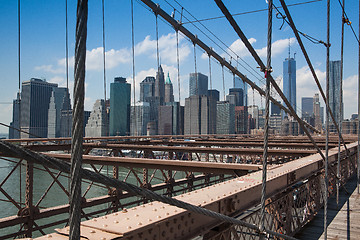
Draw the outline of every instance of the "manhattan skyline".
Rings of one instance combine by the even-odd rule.
[[[39,1],[31,3],[21,2],[21,81],[26,81],[33,77],[46,78],[48,82],[58,83],[59,87],[66,86],[65,66],[65,7],[63,2],[50,3]],[[115,76],[125,76],[133,86],[131,67],[130,1],[120,2],[108,0],[105,4],[106,56],[106,69],[107,93],[110,93],[110,83]],[[16,97],[18,81],[17,62],[17,2],[1,0],[0,21],[3,27],[0,31],[2,36],[0,48],[3,53],[1,59],[0,70],[3,74],[4,89],[0,97],[0,102],[12,102]],[[135,23],[135,53],[136,101],[139,100],[139,83],[147,76],[156,76],[156,49],[155,16],[135,1],[134,9]],[[90,2],[88,26],[86,89],[85,109],[90,111],[96,99],[104,98],[103,87],[101,16],[101,3]],[[286,24],[279,31],[282,21],[274,19],[273,38],[273,77],[282,82],[282,63],[286,56],[290,39],[291,52],[296,52],[297,70],[297,106],[301,106],[301,96],[312,96],[318,91],[290,29]],[[351,114],[357,112],[357,104],[350,100],[357,95],[357,59],[353,50],[357,47],[349,30],[345,25],[345,34],[344,95],[344,118],[350,118]],[[316,13],[325,9],[326,2],[320,1],[289,8],[298,27],[302,31],[321,40],[326,40],[325,32],[317,29],[325,29],[325,17]],[[179,100],[178,82],[176,60],[176,35],[173,29],[159,19],[159,49],[160,61],[165,73],[169,72],[174,88],[175,101]],[[202,22],[215,34],[222,37],[224,42],[255,70],[248,71],[239,65],[239,70],[260,86],[264,84],[258,80],[260,74],[255,64],[225,19]],[[235,18],[254,47],[263,59],[266,57],[266,11],[240,15]],[[180,35],[179,41],[180,63],[180,92],[182,106],[188,94],[188,74],[194,71],[194,54],[192,44]],[[323,86],[325,82],[325,46],[317,45],[303,40]],[[69,1],[69,79],[70,93],[72,96],[74,37],[76,1]],[[341,12],[338,4],[332,3],[331,61],[339,59],[339,36],[335,32],[339,32]],[[182,5],[199,19],[221,15],[214,2],[209,1],[208,12],[199,11],[199,2],[181,1]],[[244,5],[226,3],[234,14],[266,8],[265,1],[254,1]],[[221,67],[212,59],[212,88],[220,90],[220,99],[223,99]],[[196,46],[197,71],[209,76],[208,57]],[[0,104],[0,122],[8,123],[11,121],[12,104]],[[203,35],[199,33],[199,38],[211,46],[228,60],[231,58]],[[355,11],[348,4],[346,11],[356,30],[357,18]],[[232,74],[225,70],[225,93],[232,85]],[[173,10],[165,1],[159,1],[160,6],[170,14]],[[185,12],[183,18],[184,26],[196,32],[186,19],[191,17]],[[248,91],[248,105],[252,105],[252,92],[251,87]],[[256,92],[255,104],[260,105],[260,100]],[[175,13],[175,19],[180,19],[179,13]],[[1,128],[0,132],[7,132],[6,128]],[[33,15],[34,9],[38,13],[36,17]]]

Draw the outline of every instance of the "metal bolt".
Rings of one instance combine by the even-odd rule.
[[[168,211],[166,214],[167,216],[171,214],[169,213]]]
[[[140,226],[143,224],[140,222],[137,224]]]
[[[91,230],[90,233],[95,233],[95,230]]]
[[[115,220],[114,223],[119,223],[119,221]]]
[[[160,219],[162,217],[160,215],[156,217]]]
[[[157,211],[156,207],[155,209],[154,207],[153,211]]]
[[[117,216],[119,214],[117,213],[113,213],[113,216]]]
[[[135,214],[135,217],[138,217],[139,215],[140,214]]]
[[[127,209],[125,208],[123,209],[122,210],[123,213],[127,213]]]
[[[128,216],[126,219],[127,220],[129,220]]]
[[[149,222],[153,221],[151,220],[153,219],[148,219]]]
[[[108,225],[107,224],[103,224],[103,227],[107,227]]]
[[[107,239],[103,237],[102,239],[101,237],[101,240],[105,240]]]
[[[95,219],[91,219],[95,222],[98,220],[94,218]]]
[[[50,234],[46,236],[48,237],[46,238],[52,238],[52,235]]]
[[[131,226],[128,226],[127,229],[131,229]]]

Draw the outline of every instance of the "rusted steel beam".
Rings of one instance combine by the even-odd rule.
[[[166,170],[175,170],[184,171],[201,172],[221,174],[234,174],[234,171],[242,171],[245,173],[249,171],[258,171],[261,167],[260,165],[252,164],[238,164],[226,163],[195,161],[187,161],[173,160],[159,159],[139,158],[117,157],[94,156],[88,155],[84,155],[83,158],[84,163],[91,164],[105,165],[118,166],[138,168],[161,169]],[[71,155],[65,154],[43,153],[46,155],[57,158],[69,161]]]
[[[260,140],[264,138],[262,136],[250,135],[244,135],[230,134],[224,135],[210,134],[208,135],[165,135],[143,136],[120,136],[98,137],[84,137],[84,142],[98,141],[102,141],[106,140],[111,141],[136,140],[164,139],[200,139],[233,139],[245,141],[252,141],[257,139]],[[21,142],[25,143],[40,142],[69,142],[72,138],[29,138],[27,139],[4,139],[4,141],[13,142]],[[279,136],[271,135],[269,138],[270,141],[282,141],[287,140],[292,141],[309,141],[307,137],[301,136]],[[352,142],[357,140],[357,135],[348,134],[343,136],[346,142]],[[314,136],[315,141],[325,141],[325,136]],[[338,135],[330,136],[330,141],[336,142],[338,139]]]
[[[129,150],[140,150],[149,151],[182,152],[205,153],[227,154],[246,155],[262,155],[263,151],[261,148],[244,148],[214,147],[210,148],[198,147],[176,146],[145,145],[123,144],[108,144],[104,143],[102,144],[84,143],[84,147],[102,148],[106,149]],[[316,153],[316,150],[310,149],[269,149],[268,154],[270,156],[304,156]],[[31,145],[25,146],[34,151],[45,151],[66,150],[70,149],[70,144],[65,144],[61,145]]]

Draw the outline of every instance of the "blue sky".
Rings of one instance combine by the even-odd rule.
[[[44,78],[50,82],[55,82],[62,86],[66,86],[65,63],[65,1],[21,0],[21,82],[33,77]],[[202,22],[206,28],[198,24],[196,26],[186,22],[193,19],[188,12],[199,19],[222,16],[214,1],[194,1],[184,0],[179,2],[184,7],[183,18],[184,25],[218,53],[227,59],[231,58],[224,50],[230,52],[228,48],[237,53],[252,68],[239,66],[239,70],[260,85],[257,65],[247,52],[228,22],[224,18]],[[106,62],[107,97],[109,94],[109,87],[115,76],[124,76],[132,85],[131,27],[130,0],[105,0]],[[8,103],[14,99],[18,88],[17,31],[17,1],[0,0],[0,67],[2,87],[0,91],[0,121],[7,124],[11,121],[12,105]],[[96,99],[104,98],[102,54],[102,23],[101,0],[89,0],[87,50],[86,94],[85,109],[90,111]],[[286,24],[280,29],[282,21],[274,16],[273,29],[273,75],[282,87],[282,62],[288,55],[288,46],[290,41],[292,57],[296,52],[297,70],[297,106],[301,108],[301,97],[311,97],[318,91],[291,30]],[[138,1],[134,1],[134,7],[136,92],[139,90],[139,83],[148,75],[154,75],[157,67],[156,56],[156,39],[155,16]],[[358,55],[357,45],[349,26],[345,26],[344,75],[344,88],[345,118],[349,118],[352,113],[357,113],[357,73]],[[296,6],[288,7],[299,30],[320,40],[326,41],[326,2],[325,0]],[[265,62],[266,57],[267,11],[260,11],[234,17],[249,40]],[[176,38],[174,30],[159,17],[159,47],[161,62],[166,74],[169,72],[174,86],[175,100],[179,98],[178,89],[176,55]],[[188,77],[190,72],[194,72],[194,47],[187,39],[180,35],[180,95],[182,103],[188,95]],[[340,60],[341,9],[337,0],[332,0],[331,5],[331,60]],[[322,45],[317,45],[303,39],[311,60],[325,89],[326,48]],[[68,0],[70,88],[73,84],[73,61],[75,36],[76,0]],[[223,1],[231,13],[243,13],[267,8],[266,0],[230,1]],[[345,8],[357,34],[358,31],[358,2],[354,0],[347,0]],[[217,88],[222,93],[223,88],[222,83],[221,66],[212,60],[211,64],[212,70],[213,88]],[[209,75],[208,59],[197,46],[196,53],[198,71]],[[176,9],[182,10],[175,0],[157,0],[161,7],[170,14]],[[249,103],[264,106],[264,100],[260,100],[259,95],[249,90]],[[225,90],[232,86],[232,75],[225,70]],[[287,4],[301,3],[306,0],[289,0]],[[220,48],[201,32],[204,32],[222,48]],[[207,29],[216,35],[225,45],[219,42]],[[177,11],[174,18],[180,20],[180,15]],[[7,132],[7,128],[0,128],[0,132]],[[279,2],[275,1],[275,6],[280,6]],[[136,100],[140,99],[136,94]]]

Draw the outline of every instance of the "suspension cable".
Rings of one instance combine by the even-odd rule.
[[[107,107],[107,103],[106,105],[107,100],[106,91],[106,64],[105,45],[105,19],[104,0],[102,0],[102,36],[103,54],[103,81],[104,93],[105,111],[105,135],[108,136],[109,131],[108,126]]]
[[[324,187],[324,193],[323,197],[324,201],[324,239],[327,240],[327,219],[328,197],[328,164],[329,142],[329,110],[327,107],[326,116],[326,139],[325,160],[325,166]],[[329,76],[330,78],[329,72],[329,68],[330,46],[330,0],[327,0],[327,36],[326,57],[326,92],[327,100],[329,100]]]
[[[196,44],[197,43],[193,42],[194,54],[194,67],[195,73],[196,89],[196,95],[199,95],[198,82],[197,66],[196,55]]]
[[[223,90],[223,96],[224,102],[226,100],[225,93],[225,83],[224,70],[224,66],[225,65],[221,64],[222,72],[222,76]]]
[[[210,89],[213,90],[212,87],[212,79],[211,64],[211,58],[210,54],[208,55],[209,59],[209,71],[210,85]]]
[[[65,52],[66,60],[66,85],[67,93],[65,94],[69,94],[69,65],[68,42],[68,0],[65,0],[65,44],[66,54]],[[70,109],[67,109],[67,137],[69,137],[71,132],[70,127]]]
[[[180,105],[181,98],[180,91],[181,93],[180,82],[180,67],[179,50],[179,38],[178,29],[176,29],[176,33],[177,47],[177,72],[178,88],[179,99],[179,103]]]
[[[133,105],[134,112],[133,110],[133,115],[134,127],[133,125],[134,130],[133,132],[136,137],[138,132],[137,129],[137,121],[136,114],[137,116],[136,109],[136,90],[135,71],[135,49],[134,30],[134,9],[133,0],[131,0],[131,24],[132,42],[132,66],[133,84]],[[157,20],[157,17],[156,18]],[[156,22],[157,24],[157,21]]]
[[[344,12],[344,8],[342,8],[342,16],[341,23],[342,21],[341,28],[341,56],[340,77],[340,90],[339,95],[340,100],[339,105],[339,112],[340,112],[338,120],[339,127],[340,133],[342,130],[342,119],[343,115],[342,113],[343,109],[342,104],[343,93],[342,95],[343,87],[343,65],[344,59],[343,61],[344,49],[344,25],[345,23],[344,18],[345,20]],[[341,152],[340,154],[341,148],[341,139],[339,134],[338,143],[338,150],[337,169],[337,173],[338,179],[336,179],[336,202],[338,206],[339,204],[339,194],[340,182],[339,180],[341,176],[340,175],[340,170]],[[343,0],[343,6],[345,6],[345,0]]]
[[[266,191],[267,171],[268,149],[268,139],[269,131],[268,127],[269,121],[269,108],[270,88],[270,84],[271,62],[271,52],[272,30],[272,0],[268,0],[268,24],[267,47],[267,68],[263,70],[265,74],[266,82],[266,98],[265,115],[264,138],[264,145],[263,158],[262,181],[261,207],[260,224],[260,230],[263,231],[265,230],[265,209]]]
[[[87,26],[88,6],[88,0],[78,0],[77,9],[76,34],[75,55],[74,78],[74,103],[73,122],[72,133],[71,156],[71,167],[70,171],[71,177],[70,211],[69,224],[70,226],[69,239],[80,239],[81,204],[81,169],[82,161],[83,139],[84,100],[85,70]]]
[[[155,12],[156,24],[156,38],[157,50],[156,48],[157,52],[157,69],[158,67],[157,71],[159,71],[160,64],[159,55],[159,46],[158,41],[159,43],[158,28],[158,16],[157,12]]]
[[[18,0],[18,102],[19,123],[19,127],[20,131],[19,134],[19,138],[21,138],[21,111],[22,113],[21,108],[21,22],[20,15],[21,17],[20,6],[21,0]],[[21,177],[21,166],[20,164],[19,171],[20,171],[19,176],[19,194],[19,201],[21,204],[22,200],[22,196]]]

